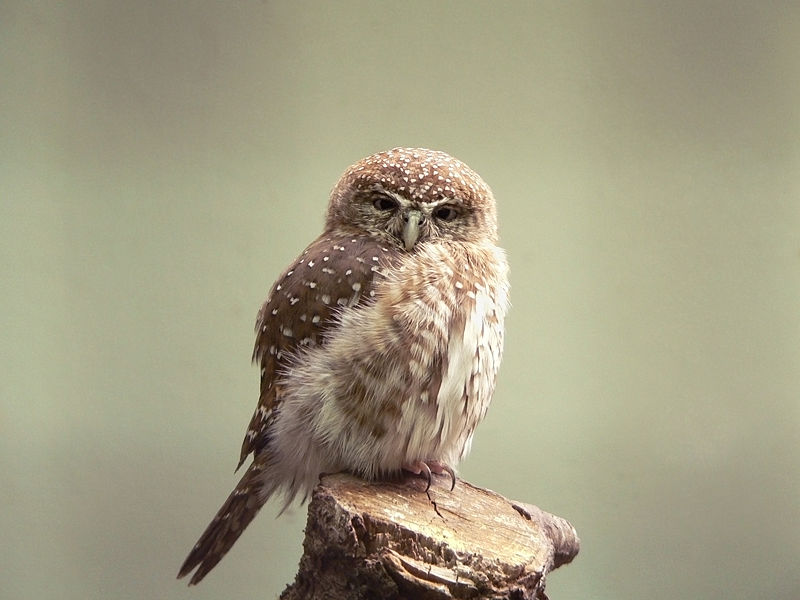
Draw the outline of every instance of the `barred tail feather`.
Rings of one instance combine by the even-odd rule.
[[[187,557],[180,569],[177,577],[181,579],[197,567],[196,571],[190,580],[189,585],[197,584],[211,571],[230,549],[267,500],[270,494],[264,490],[264,470],[266,461],[264,455],[256,457],[233,491],[221,507]]]

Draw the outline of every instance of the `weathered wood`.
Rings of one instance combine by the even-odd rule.
[[[326,475],[315,490],[310,504],[303,555],[295,581],[281,594],[281,600],[425,599],[438,600],[477,598],[544,599],[545,578],[551,570],[572,560],[579,551],[579,540],[574,528],[565,520],[530,505],[509,500],[492,491],[476,487],[460,479],[452,492],[447,477],[436,477],[427,493],[423,479],[411,477],[395,482],[366,482],[346,474]]]

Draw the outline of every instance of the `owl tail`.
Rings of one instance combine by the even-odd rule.
[[[267,500],[272,490],[264,490],[264,470],[266,466],[266,458],[263,454],[256,457],[239,482],[217,513],[189,554],[180,569],[177,578],[182,578],[198,567],[188,585],[198,584],[216,565],[230,549]]]

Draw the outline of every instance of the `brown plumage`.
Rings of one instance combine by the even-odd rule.
[[[490,402],[501,355],[508,286],[504,252],[498,247],[494,198],[485,183],[468,166],[440,151],[397,148],[368,157],[350,167],[332,190],[324,232],[279,277],[257,316],[254,359],[261,367],[260,399],[241,448],[240,467],[251,453],[254,460],[180,568],[179,578],[197,568],[189,584],[198,583],[221,559],[262,506],[275,492],[282,492],[288,505],[296,496],[310,494],[321,472],[348,470],[370,479],[406,470],[448,472],[468,453],[475,427],[482,420]]]

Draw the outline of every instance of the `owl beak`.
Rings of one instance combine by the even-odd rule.
[[[406,251],[410,251],[418,240],[419,236],[419,226],[422,220],[422,213],[418,210],[410,210],[404,218],[405,222],[402,237]]]

